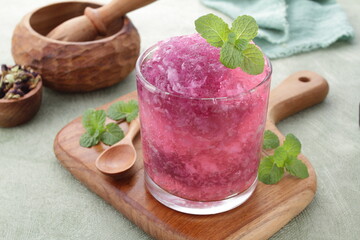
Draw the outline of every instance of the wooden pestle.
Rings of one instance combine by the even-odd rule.
[[[119,18],[127,13],[146,5],[156,0],[112,0],[111,2],[99,8],[95,9],[88,7],[85,10],[84,15],[70,19],[61,24],[47,34],[47,37],[58,40],[71,42],[90,41],[95,39],[97,35],[105,35],[107,31],[107,26],[116,19]]]

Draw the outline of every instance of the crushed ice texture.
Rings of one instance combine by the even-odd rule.
[[[234,69],[228,69],[219,61],[220,55],[220,49],[212,46],[198,34],[174,37],[158,43],[158,47],[151,58],[147,59],[145,64],[142,65],[142,72],[145,78],[152,84],[161,90],[170,93],[189,97],[206,98],[225,97],[234,96],[251,89],[258,85],[264,78],[267,71],[262,74],[254,76],[244,73],[240,68]]]

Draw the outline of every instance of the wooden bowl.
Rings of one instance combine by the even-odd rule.
[[[12,52],[14,59],[17,64],[29,66],[41,74],[45,86],[59,91],[70,92],[86,92],[114,85],[122,80],[133,70],[140,51],[140,38],[138,32],[131,22],[126,16],[115,21],[109,28],[109,35],[97,40],[85,42],[67,42],[55,40],[45,37],[51,30],[63,22],[71,18],[82,15],[87,6],[95,8],[102,6],[94,3],[82,2],[64,2],[48,5],[26,15],[14,30],[12,41]]]
[[[28,121],[34,117],[38,111],[40,107],[42,99],[42,82],[41,80],[37,83],[36,87],[22,97],[17,99],[0,99],[0,127],[13,127],[24,123]]]

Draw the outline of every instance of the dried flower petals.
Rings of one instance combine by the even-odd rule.
[[[31,68],[18,65],[14,65],[13,67],[9,67],[4,64],[1,65],[0,86],[0,99],[16,99],[22,97],[36,87],[37,83],[41,80],[41,76],[37,73],[34,72]]]

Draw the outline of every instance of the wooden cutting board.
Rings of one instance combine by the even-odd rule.
[[[216,215],[198,216],[180,213],[163,206],[148,193],[145,187],[140,135],[134,141],[138,154],[138,158],[131,174],[125,178],[117,180],[104,175],[97,170],[94,162],[97,157],[107,146],[101,144],[89,149],[80,147],[79,139],[84,131],[80,117],[67,124],[57,135],[54,144],[54,150],[57,158],[74,176],[125,216],[149,234],[158,239],[174,240],[195,239],[223,240],[238,239],[265,239],[271,236],[298,214],[312,201],[316,191],[316,177],[315,172],[305,155],[300,155],[300,159],[308,166],[310,177],[303,180],[287,175],[277,185],[267,185],[259,183],[255,191],[248,201],[239,207],[230,211]],[[323,78],[315,73],[307,71],[303,71],[292,75],[271,91],[267,124],[266,128],[275,132],[283,141],[284,137],[275,126],[278,121],[324,100],[328,92],[328,84]],[[132,92],[113,101],[137,99],[137,92]],[[99,108],[104,109],[109,107],[111,102]]]

